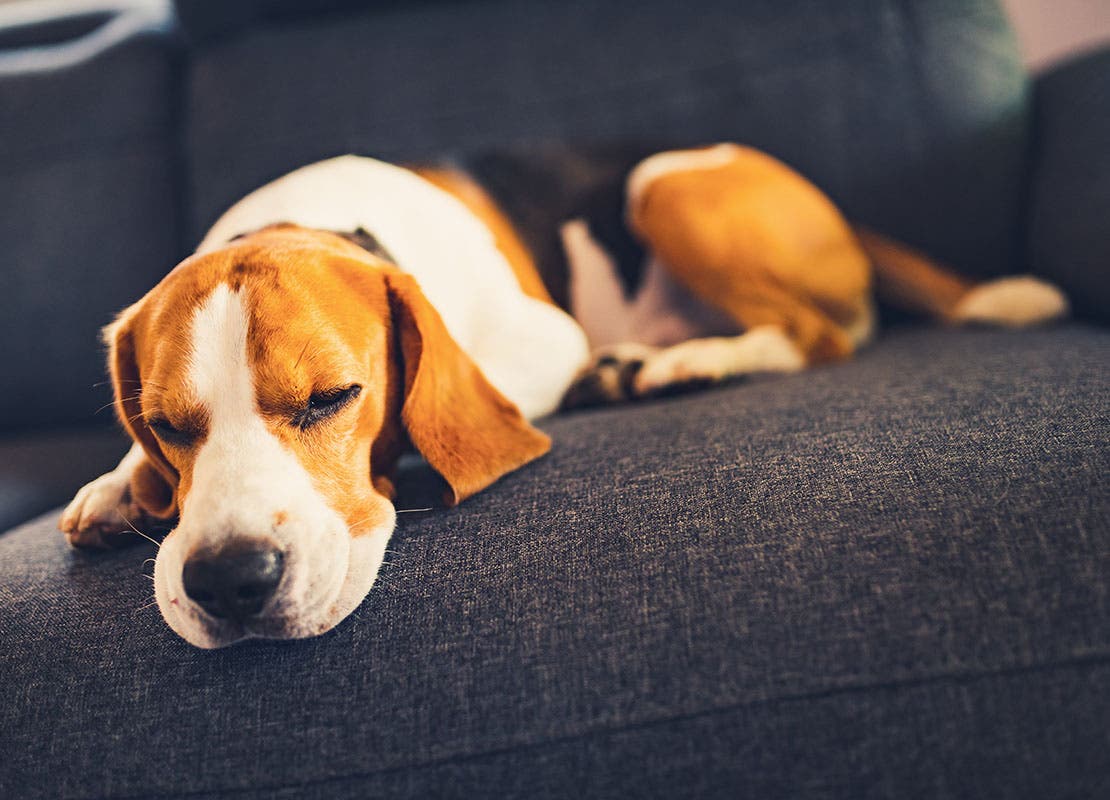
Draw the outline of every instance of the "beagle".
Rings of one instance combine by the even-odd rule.
[[[446,503],[452,506],[548,451],[550,440],[529,422],[566,406],[650,396],[679,383],[714,381],[754,372],[788,372],[849,357],[874,330],[873,293],[945,321],[1026,325],[1062,315],[1068,306],[1058,289],[1031,278],[1007,278],[977,285],[878,235],[853,230],[826,196],[786,165],[750,147],[724,145],[611,158],[563,150],[556,158],[476,159],[467,167],[407,168],[347,155],[301,168],[248,195],[218,219],[197,250],[105,329],[116,411],[134,444],[117,468],[80,489],[59,524],[73,546],[104,546],[132,523],[177,519],[154,560],[156,604],[170,627],[196,647],[217,648],[249,637],[300,638],[327,632],[359,605],[373,584],[395,523],[393,474],[400,454],[412,446],[443,479]],[[649,265],[637,292],[626,300],[628,263],[643,258]],[[538,201],[533,189],[546,182],[549,204]],[[563,283],[553,278],[560,258],[568,269]]]

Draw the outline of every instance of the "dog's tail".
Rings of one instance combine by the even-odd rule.
[[[1030,276],[1009,277],[980,282],[960,276],[950,269],[907,246],[863,228],[856,227],[855,232],[874,268],[876,292],[880,300],[899,309],[926,315],[951,324],[980,323],[1017,327],[1039,323],[1066,315],[1069,301],[1055,286]]]

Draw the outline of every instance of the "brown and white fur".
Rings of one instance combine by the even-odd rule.
[[[351,155],[304,167],[248,195],[217,221],[196,252],[106,329],[117,412],[135,444],[117,468],[82,488],[59,522],[73,545],[99,546],[138,519],[179,519],[158,552],[154,574],[157,605],[173,630],[198,647],[219,647],[251,636],[294,638],[326,632],[357,607],[375,580],[395,523],[393,473],[398,456],[411,444],[444,479],[450,506],[549,450],[549,439],[530,424],[576,394],[590,402],[650,396],[676,383],[771,371],[791,371],[848,357],[874,333],[873,292],[949,323],[1031,324],[1062,315],[1067,303],[1057,289],[1029,277],[975,284],[901,246],[851,227],[821,191],[783,164],[756,150],[727,144],[650,156],[627,175],[627,225],[646,251],[649,265],[638,295],[626,300],[610,252],[595,239],[588,219],[568,219],[549,233],[562,239],[571,273],[566,295],[577,320],[556,305],[522,233],[473,176],[453,169],[411,170]],[[262,606],[228,618],[185,589],[185,571],[246,547],[280,564]],[[348,234],[370,232],[375,247],[359,247]]]

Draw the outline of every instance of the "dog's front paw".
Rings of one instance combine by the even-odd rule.
[[[129,534],[141,511],[132,502],[128,477],[111,471],[92,481],[81,488],[62,514],[58,525],[72,546],[84,548],[110,548],[122,546],[134,539]]]
[[[960,300],[953,313],[956,322],[997,325],[1008,327],[1022,327],[1045,322],[1065,316],[1068,312],[1069,306],[1066,296],[1054,285],[1029,276],[1002,278],[987,282],[972,289]]]

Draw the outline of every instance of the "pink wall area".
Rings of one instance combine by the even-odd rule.
[[[1035,70],[1040,69],[1079,53],[1110,43],[1110,0],[1001,0],[1012,19],[1028,65]]]

